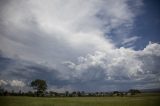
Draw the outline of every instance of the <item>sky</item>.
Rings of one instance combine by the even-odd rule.
[[[48,85],[48,90],[51,90],[59,92],[80,90],[78,91],[107,91],[135,89],[147,89],[160,88],[160,33],[160,2],[157,0],[0,0],[0,86],[9,90],[17,90],[28,91],[32,89],[29,86],[30,82],[35,79],[45,79]]]

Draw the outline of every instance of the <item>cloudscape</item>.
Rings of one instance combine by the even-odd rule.
[[[159,38],[160,32],[158,28],[160,28],[160,17],[157,5],[149,0],[73,0],[1,0],[0,3],[0,85],[7,89],[22,89],[27,91],[31,88],[28,85],[31,81],[38,78],[46,80],[48,84],[48,89],[58,91],[64,91],[66,90],[71,91],[75,90],[96,91],[125,90],[133,88],[141,89],[160,88],[160,43],[159,45],[160,37]]]

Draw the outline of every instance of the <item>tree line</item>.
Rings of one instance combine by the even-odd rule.
[[[41,97],[45,97],[43,96],[48,97],[84,97],[99,96],[97,97],[104,96],[128,96],[135,95],[141,93],[140,90],[134,89],[130,89],[129,91],[125,92],[116,91],[110,92],[91,92],[79,91],[75,91],[71,92],[67,91],[63,93],[60,93],[52,91],[46,91],[47,89],[47,84],[45,80],[37,79],[35,80],[33,80],[30,84],[30,85],[33,89],[35,91],[22,92],[21,90],[18,92],[14,92],[14,90],[10,91],[4,90],[1,86],[0,89],[0,96],[28,96]]]

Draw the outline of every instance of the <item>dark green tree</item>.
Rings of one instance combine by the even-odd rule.
[[[45,80],[37,79],[35,81],[34,79],[31,83],[31,87],[34,87],[32,88],[36,90],[36,95],[39,96],[44,96],[44,94],[47,88],[47,84]]]
[[[131,95],[134,95],[142,92],[138,91],[140,90],[135,89],[131,89],[127,92],[131,93]]]
[[[0,96],[4,96],[4,92],[5,92],[4,88],[0,87]]]
[[[66,97],[70,96],[69,95],[69,91],[66,91],[65,94]]]

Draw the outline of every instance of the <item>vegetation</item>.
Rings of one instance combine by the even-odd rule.
[[[103,97],[118,96],[122,96],[120,97],[128,96],[132,96],[140,94],[140,90],[138,93],[136,92],[133,93],[133,90],[131,93],[130,90],[127,92],[121,92],[117,91],[111,92],[92,92],[76,91],[70,92],[68,91],[61,93],[56,92],[52,91],[44,91],[46,92],[38,91],[34,91],[36,92],[31,91],[25,92],[19,91],[19,92],[9,91],[2,89],[0,89],[0,96],[24,96],[37,97],[41,96],[42,98],[42,96],[47,97]]]
[[[17,92],[11,91],[4,90],[4,89],[0,87],[0,96],[35,96],[33,97],[38,96],[53,97],[97,97],[112,96],[126,96],[135,95],[141,93],[139,90],[133,89],[132,89],[127,92],[121,92],[117,91],[109,92],[91,92],[79,91],[75,91],[71,92],[67,91],[63,93],[59,93],[52,91],[46,91],[47,89],[47,84],[45,80],[37,79],[35,80],[33,80],[30,84],[31,88],[32,86],[35,91],[34,92],[32,91],[25,92],[25,93],[21,91]]]
[[[31,86],[35,91],[22,92],[22,91],[17,92],[4,90],[4,89],[0,87],[0,105],[5,106],[159,106],[160,104],[160,94],[158,93],[146,94],[148,93],[142,93],[138,90],[134,89],[132,89],[126,92],[112,91],[114,92],[91,92],[79,91],[75,91],[71,92],[67,91],[63,93],[60,93],[52,91],[46,91],[47,89],[47,85],[46,81],[38,79],[35,80],[30,83]]]
[[[47,88],[47,84],[45,80],[35,79],[37,80],[32,81],[31,84],[31,88],[32,86],[34,90],[35,88],[37,96],[43,96]]]
[[[56,97],[52,98],[46,97],[26,97],[14,96],[10,96],[0,97],[0,102],[1,106],[159,106],[160,104],[160,100],[159,102],[160,96],[160,95],[153,95],[155,94],[148,95],[144,95],[140,94],[140,95],[132,97],[97,97]]]

